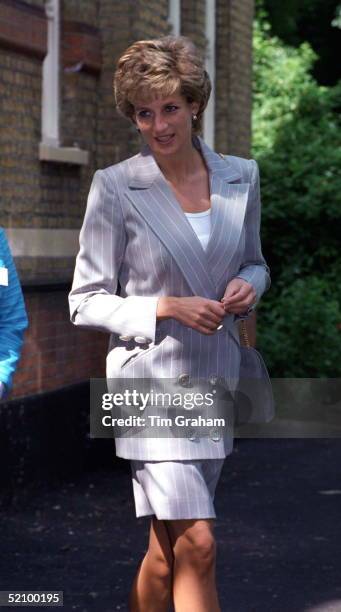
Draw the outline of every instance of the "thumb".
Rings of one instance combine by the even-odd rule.
[[[230,283],[227,287],[223,296],[222,301],[224,301],[229,298],[231,297],[239,291],[239,287],[238,285],[234,283]]]

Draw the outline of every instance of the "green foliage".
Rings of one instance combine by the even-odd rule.
[[[299,44],[300,38],[300,27],[302,23],[308,22],[310,26],[310,30],[320,28],[324,26],[326,21],[330,23],[335,22],[333,25],[337,27],[340,10],[337,0],[286,0],[285,5],[277,0],[256,0],[256,9],[263,9],[268,10],[273,32],[277,34],[281,39],[293,45]],[[324,44],[327,46],[329,40],[324,40]]]
[[[305,278],[297,279],[292,283],[283,288],[276,300],[267,299],[262,307],[262,316],[259,317],[258,334],[261,340],[260,347],[265,356],[267,363],[272,365],[272,375],[278,377],[341,377],[340,342],[340,333],[338,326],[341,320],[341,312],[340,303],[337,299],[331,283],[321,278],[312,275]]]
[[[316,56],[306,42],[298,48],[288,47],[269,34],[269,27],[263,15],[255,22],[254,39],[254,70],[253,157],[259,162],[261,175],[262,209],[262,239],[263,251],[270,266],[273,286],[260,307],[259,325],[261,346],[267,355],[272,376],[337,376],[341,374],[340,344],[341,336],[336,324],[341,321],[340,245],[341,227],[341,169],[340,126],[341,84],[329,88],[318,85],[309,72]]]
[[[338,0],[287,0],[283,3],[276,0],[255,0],[258,18],[262,10],[268,12],[268,21],[271,27],[271,33],[277,36],[286,44],[296,47],[306,40],[319,56],[312,68],[312,73],[318,82],[325,85],[334,85],[341,77],[340,63],[334,59],[339,56],[340,40],[340,34],[338,30],[341,26],[341,6]]]
[[[268,22],[256,21],[254,28],[254,71],[253,94],[253,122],[254,126],[253,139],[253,149],[256,155],[274,146],[278,131],[285,122],[292,121],[302,96],[311,89],[314,84],[309,72],[315,58],[315,54],[306,42],[297,49],[283,45],[278,38],[270,36]]]

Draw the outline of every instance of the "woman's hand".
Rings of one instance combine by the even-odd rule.
[[[255,303],[257,297],[256,292],[252,285],[243,279],[235,278],[228,283],[223,297],[221,301],[225,309],[225,313],[241,314],[245,313],[251,305]]]
[[[226,313],[223,305],[218,301],[196,296],[191,297],[161,297],[158,302],[157,311],[157,319],[161,320],[168,318],[174,318],[185,326],[190,327],[204,334],[211,335],[215,333],[218,327],[222,322]]]

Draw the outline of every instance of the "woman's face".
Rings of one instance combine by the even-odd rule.
[[[190,103],[180,94],[174,94],[167,97],[159,97],[147,102],[138,99],[135,105],[135,119],[136,125],[145,141],[150,147],[153,153],[157,155],[174,155],[182,150],[186,150],[191,143],[192,133],[192,116],[198,112],[199,105],[196,102]]]

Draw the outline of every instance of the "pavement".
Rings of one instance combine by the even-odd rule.
[[[233,453],[227,457],[216,493],[217,582],[222,612],[341,612],[341,439],[236,439]],[[111,465],[85,473],[76,479],[65,480],[58,486],[24,491],[18,502],[2,507],[0,514],[0,590],[52,590],[64,591],[64,611],[101,612],[128,611],[127,598],[136,568],[146,549],[148,540],[149,518],[135,518],[129,462],[114,458]]]

